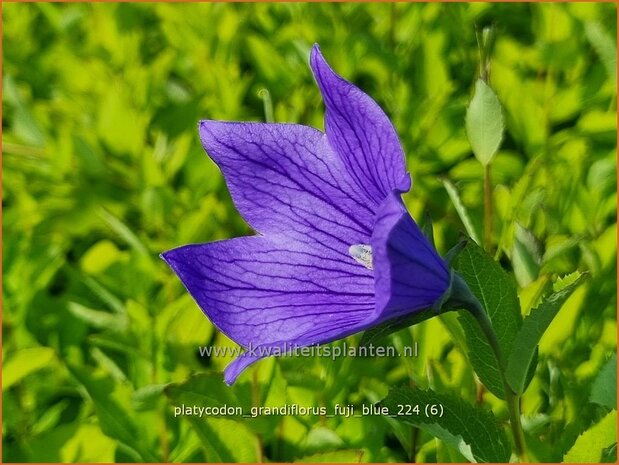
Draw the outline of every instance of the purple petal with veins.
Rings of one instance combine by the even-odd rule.
[[[235,205],[240,213],[258,235],[202,244],[185,245],[164,253],[162,257],[176,273],[196,302],[217,328],[248,351],[232,362],[225,370],[225,381],[231,385],[243,370],[275,348],[321,344],[336,340],[384,322],[431,306],[448,288],[449,274],[445,264],[425,238],[403,205],[399,194],[410,189],[411,182],[406,170],[403,152],[392,124],[377,104],[365,93],[333,72],[322,56],[318,47],[313,47],[310,63],[326,105],[325,133],[302,125],[206,121],[199,123],[200,138],[206,151],[222,170]]]
[[[410,189],[410,179],[406,174],[405,157],[396,132],[391,122],[376,102],[361,90],[335,73],[326,62],[316,44],[311,51],[310,64],[322,94],[326,109],[325,118],[325,131],[329,142],[339,155],[342,161],[374,207],[378,207],[382,200],[395,189],[405,192]]]

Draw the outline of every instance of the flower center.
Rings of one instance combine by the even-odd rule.
[[[364,244],[354,244],[349,247],[349,254],[359,263],[368,269],[373,270],[372,255],[372,249],[370,245]]]

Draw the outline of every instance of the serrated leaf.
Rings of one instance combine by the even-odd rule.
[[[517,393],[523,393],[526,386],[527,373],[529,372],[538,344],[546,330],[565,302],[584,278],[584,274],[574,282],[544,299],[538,307],[531,311],[530,315],[525,319],[514,341],[508,360],[506,371],[506,378],[512,389]]]
[[[437,393],[431,390],[423,390],[407,387],[398,387],[393,389],[379,405],[388,407],[390,415],[397,415],[401,410],[400,405],[407,406],[419,406],[419,414],[403,415],[395,416],[397,420],[413,425],[436,437],[457,450],[469,460],[481,462],[508,462],[510,457],[510,447],[507,437],[494,416],[490,411],[474,407],[463,400],[450,395]],[[425,408],[429,405],[442,405],[443,415],[425,416]]]
[[[578,437],[570,450],[565,455],[563,461],[567,463],[599,463],[604,452],[607,448],[617,442],[617,412],[614,410],[608,414],[598,423],[593,426]]]
[[[604,365],[597,376],[593,384],[590,397],[591,402],[610,408],[616,408],[617,403],[616,399],[617,391],[617,363],[616,352],[612,356]]]
[[[564,289],[580,279],[583,274],[578,271],[576,271],[567,275],[557,278],[552,287],[554,292],[558,292]]]
[[[503,130],[504,126],[501,105],[494,91],[482,80],[478,79],[476,83],[474,95],[467,110],[465,121],[466,130],[468,138],[474,153],[479,162],[484,166],[488,165],[499,148],[503,135]]]
[[[522,324],[522,319],[515,284],[508,274],[489,256],[475,243],[469,242],[454,262],[454,268],[466,282],[473,294],[477,297],[489,316],[498,339],[501,350],[504,357],[510,353],[516,335]],[[496,358],[476,320],[469,312],[463,311],[459,313],[459,320],[464,330],[467,343],[469,360],[483,384],[494,394],[500,398],[504,398],[504,391],[498,364]]]
[[[457,213],[465,228],[467,233],[478,245],[480,242],[479,236],[474,226],[467,209],[464,205],[456,188],[449,180],[443,178],[442,182],[455,208]]]

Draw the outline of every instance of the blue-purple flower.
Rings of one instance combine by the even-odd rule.
[[[230,385],[246,367],[281,347],[300,347],[326,343],[432,306],[449,287],[449,272],[445,263],[426,239],[403,205],[401,194],[412,187],[400,142],[390,121],[374,100],[331,70],[316,44],[311,53],[310,64],[326,105],[325,132],[302,125],[240,122],[200,121],[199,131],[203,147],[222,170],[233,200],[241,215],[258,234],[210,243],[186,245],[166,252],[161,256],[178,275],[189,292],[215,326],[234,341],[249,350],[229,364],[225,371],[225,381]]]

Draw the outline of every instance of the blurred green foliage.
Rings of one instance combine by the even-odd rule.
[[[388,337],[397,348],[418,341],[418,358],[266,359],[243,375],[233,388],[224,387],[220,372],[229,359],[199,357],[198,345],[232,345],[207,320],[157,254],[180,244],[211,241],[251,233],[232,205],[220,172],[200,148],[195,125],[200,118],[235,120],[274,120],[322,127],[323,107],[307,64],[310,46],[317,41],[335,69],[376,98],[393,120],[406,151],[415,186],[405,199],[414,217],[429,211],[441,253],[455,244],[465,227],[481,235],[483,173],[466,138],[464,117],[480,70],[475,29],[494,23],[497,35],[489,80],[503,107],[506,135],[492,165],[496,259],[516,276],[523,315],[536,305],[556,277],[576,270],[590,270],[591,278],[566,303],[541,342],[538,368],[522,405],[531,460],[560,462],[566,453],[581,460],[587,451],[576,438],[592,426],[608,429],[612,399],[599,393],[614,388],[606,362],[616,350],[616,7],[613,3],[533,4],[3,4],[3,461],[146,461],[407,461],[414,449],[417,461],[465,461],[460,453],[424,432],[386,418],[330,418],[313,416],[203,419],[174,417],[172,405],[277,405],[296,402],[305,406],[378,402],[392,385],[406,383],[452,393],[490,408],[505,422],[504,404],[481,387],[470,367],[455,320],[434,318]],[[456,210],[442,181],[460,201]],[[616,461],[616,447],[601,458]]]

